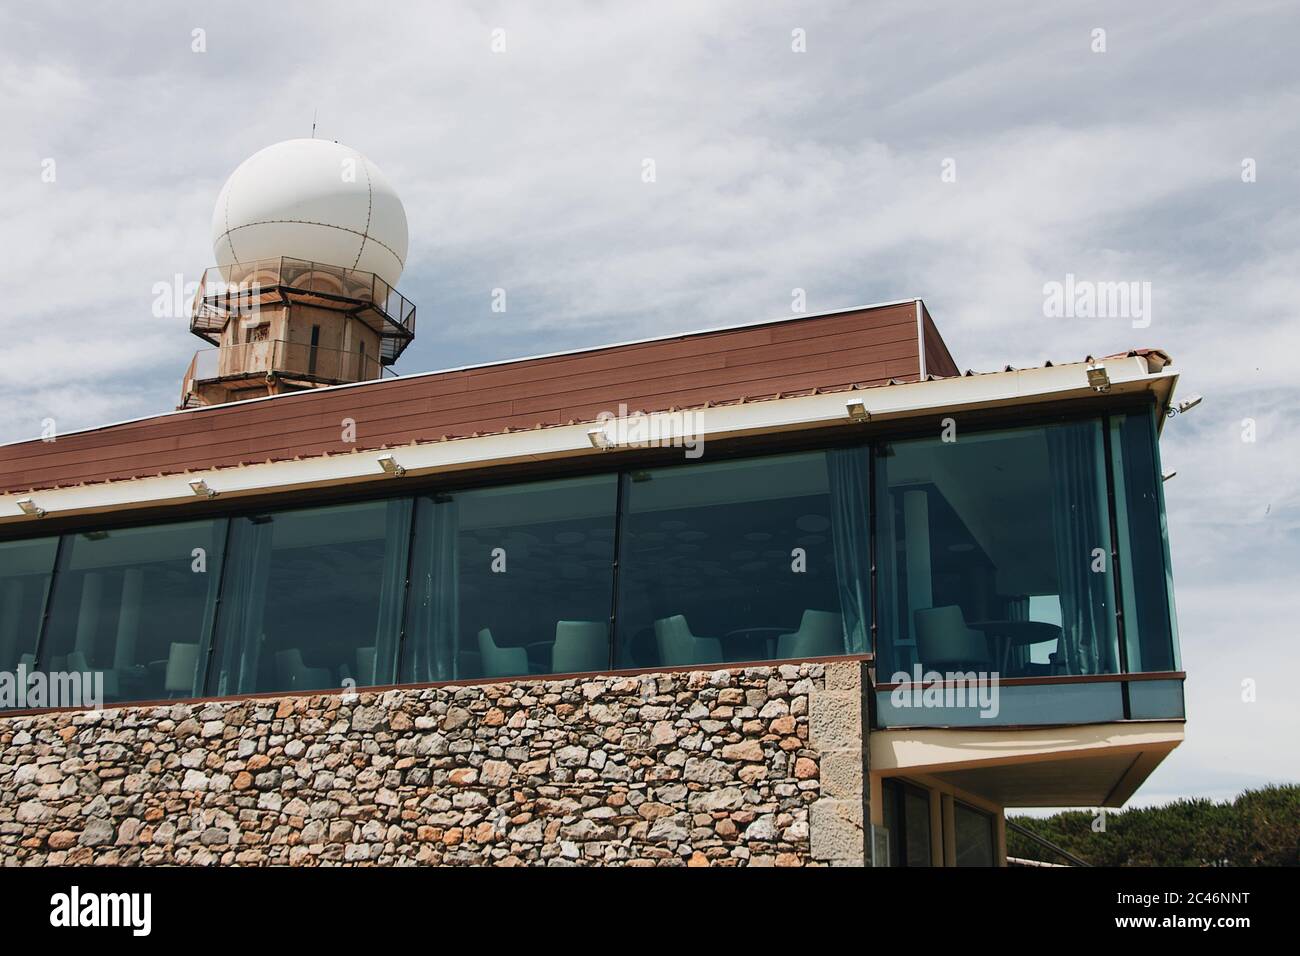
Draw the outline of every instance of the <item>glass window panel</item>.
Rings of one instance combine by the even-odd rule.
[[[1185,715],[1183,685],[1182,680],[1135,680],[1128,683],[1130,709],[1129,716],[1132,720],[1155,719],[1183,719]]]
[[[415,682],[609,670],[609,635],[618,483],[615,474],[469,490],[421,498],[417,505],[411,593],[403,652],[402,679]]]
[[[903,793],[903,803],[905,819],[905,851],[906,865],[910,867],[928,867],[932,865],[930,815],[930,798],[927,792],[911,787],[905,787]]]
[[[994,819],[992,815],[975,809],[963,803],[954,802],[954,817],[956,865],[960,867],[991,867],[995,865]]]
[[[890,866],[928,867],[932,865],[930,818],[930,797],[927,791],[895,779],[882,780],[883,821],[889,835],[889,850]]]
[[[40,666],[47,671],[103,672],[105,702],[197,696],[221,572],[226,524],[222,519],[115,530],[69,534],[64,539],[57,579],[51,591],[49,621],[40,654]]]
[[[623,668],[831,656],[866,651],[869,608],[867,453],[860,448],[637,471],[625,476],[623,522],[620,534],[617,664]]]
[[[1154,424],[1151,412],[1113,415],[1111,421],[1117,527],[1121,546],[1120,575],[1124,602],[1125,640],[1129,672],[1169,671],[1178,669],[1176,642],[1172,627],[1172,585],[1168,555],[1168,543]]]
[[[212,691],[218,695],[392,684],[406,574],[412,499],[393,500],[273,513],[235,519],[232,525],[230,562],[223,590],[217,649],[219,669]]]
[[[882,674],[912,673],[918,664],[926,671],[982,671],[1017,677],[1115,673],[1118,663],[1109,558],[1111,546],[1102,430],[1098,420],[1028,428],[959,434],[956,440],[920,439],[883,445],[878,460],[878,535],[880,603],[879,654]]]
[[[14,673],[19,663],[26,663],[29,673],[34,663],[37,641],[51,579],[58,541],[54,536],[38,539],[0,543],[0,670]]]

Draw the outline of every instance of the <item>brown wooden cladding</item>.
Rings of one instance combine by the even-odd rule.
[[[923,303],[922,305],[922,331],[924,346],[925,370],[927,374],[944,377],[957,376],[961,374],[953,358]]]
[[[49,444],[38,440],[0,447],[0,493],[154,475],[437,439],[593,419],[602,411],[617,412],[621,403],[631,410],[655,411],[803,391],[884,384],[891,379],[916,380],[920,373],[916,306],[908,303],[672,338],[319,391],[288,394],[264,401],[218,406],[156,417],[64,436]],[[956,368],[927,314],[922,325],[930,374],[956,374]],[[356,444],[341,441],[344,418],[356,421]]]

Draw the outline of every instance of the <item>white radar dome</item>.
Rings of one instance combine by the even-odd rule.
[[[265,148],[245,160],[229,177],[218,196],[212,219],[213,250],[219,265],[285,257],[308,260],[376,274],[395,288],[403,270],[409,243],[407,219],[401,202],[391,184],[371,161],[351,148],[323,139],[291,139]]]

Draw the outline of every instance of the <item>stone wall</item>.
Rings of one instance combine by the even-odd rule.
[[[6,864],[496,864],[761,865],[862,864],[863,858],[863,704],[860,663],[840,662],[400,690],[374,694],[288,697],[0,718],[0,861]]]

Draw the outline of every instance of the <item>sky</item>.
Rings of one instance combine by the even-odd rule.
[[[1167,422],[1162,443],[1168,509],[1189,717],[1186,742],[1144,784],[1135,805],[1185,796],[1226,797],[1269,782],[1300,781],[1300,696],[1289,673],[1300,670],[1300,458],[1292,352],[1300,346],[1300,66],[1300,7],[1293,3],[810,3],[662,2],[652,3],[136,3],[125,9],[57,2],[5,6],[0,17],[0,442],[36,437],[47,417],[62,431],[170,410],[195,349],[182,311],[157,316],[157,283],[194,282],[212,261],[209,220],[220,185],[240,161],[267,144],[312,133],[358,148],[383,170],[406,204],[412,244],[400,291],[418,305],[417,337],[397,367],[407,373],[780,317],[801,288],[810,312],[922,296],[960,367],[987,370],[1157,346],[1174,356],[1179,398],[1204,395],[1200,406]],[[1071,277],[1088,282],[1133,282],[1148,291],[1145,318],[1050,315],[1044,286]],[[507,311],[492,311],[492,289],[507,290]]]

